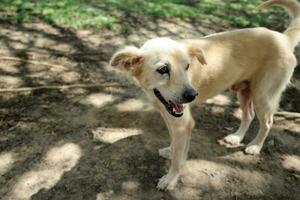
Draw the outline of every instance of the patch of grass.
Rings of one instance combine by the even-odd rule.
[[[145,1],[141,0],[0,0],[0,19],[8,21],[19,22],[29,22],[41,20],[50,23],[55,23],[77,28],[87,27],[94,28],[101,28],[118,29],[126,27],[133,27],[138,24],[142,24],[145,18],[178,18],[201,23],[211,23],[211,25],[216,22],[235,27],[264,26],[268,24],[272,24],[276,25],[277,21],[282,21],[282,17],[285,16],[284,11],[280,9],[273,9],[267,13],[263,13],[256,8],[264,0],[227,0],[226,2],[222,0],[149,0]]]
[[[49,23],[55,23],[62,24],[76,28],[89,26],[90,27],[106,27],[111,28],[116,22],[117,24],[115,16],[111,16],[104,10],[93,6],[88,3],[84,3],[84,1],[76,0],[43,0],[39,1],[19,0],[5,0],[0,2],[0,15],[2,19],[20,22],[30,22],[34,21],[41,20],[45,21]]]

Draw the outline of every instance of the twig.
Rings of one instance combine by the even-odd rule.
[[[63,66],[59,65],[50,64],[45,62],[40,62],[29,60],[24,59],[15,57],[0,57],[0,60],[4,60],[17,61],[24,62],[36,65],[42,65],[52,68],[58,68],[66,70],[67,68]]]
[[[26,87],[14,88],[0,89],[0,93],[7,93],[12,92],[10,93],[19,92],[24,92],[38,90],[47,89],[45,90],[57,89],[62,90],[66,89],[81,88],[87,88],[104,87],[125,87],[116,83],[104,83],[102,84],[89,84],[91,85],[84,84],[66,85],[60,85],[54,86],[56,85],[50,86],[44,86]]]
[[[287,119],[295,119],[300,118],[300,113],[293,112],[281,111],[282,112],[277,112],[276,111],[275,116],[281,116]]]

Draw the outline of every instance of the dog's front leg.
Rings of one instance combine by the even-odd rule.
[[[161,189],[165,189],[172,190],[176,185],[177,181],[179,177],[180,169],[184,164],[187,158],[187,156],[192,129],[194,125],[194,121],[191,115],[189,108],[187,107],[184,112],[183,116],[179,118],[174,117],[170,115],[164,111],[161,112],[164,119],[168,127],[171,137],[171,165],[167,174],[162,177],[159,181],[157,188]]]

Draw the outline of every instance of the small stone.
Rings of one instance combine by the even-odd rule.
[[[275,143],[274,139],[273,139],[269,141],[268,144],[268,145],[272,147],[276,144]]]
[[[16,129],[16,126],[13,126],[9,128],[8,131],[12,131]]]

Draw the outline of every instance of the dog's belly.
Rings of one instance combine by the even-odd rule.
[[[232,85],[230,89],[236,92],[238,92],[242,90],[244,90],[248,88],[249,88],[250,85],[249,81],[243,81]]]
[[[230,86],[221,87],[207,86],[203,86],[199,88],[199,95],[196,102],[194,103],[201,103],[219,94],[220,94],[226,90],[229,89],[235,92],[242,92],[244,96],[245,95],[249,97],[250,97],[250,82],[248,81],[240,81],[242,82],[235,83]]]
[[[240,82],[236,84],[232,85],[232,87],[230,89],[236,92],[241,92],[242,95],[248,99],[250,99],[251,96],[250,83],[249,81],[244,81]]]

